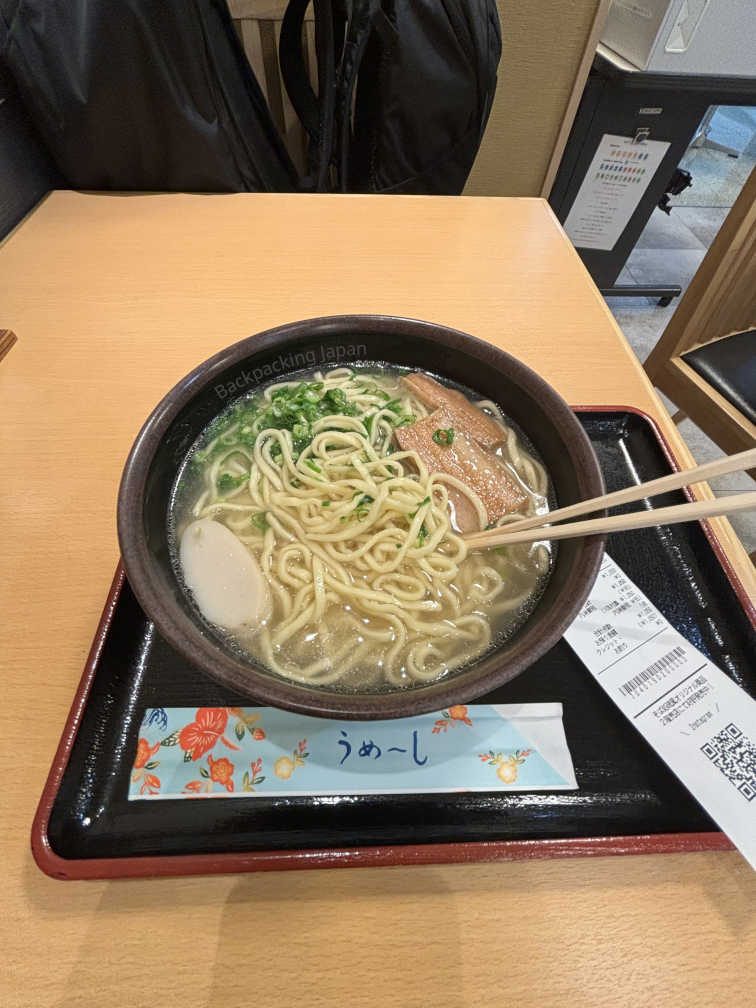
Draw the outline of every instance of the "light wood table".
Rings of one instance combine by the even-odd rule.
[[[699,854],[68,884],[43,877],[27,850],[30,822],[116,565],[115,497],[122,464],[139,425],[161,395],[192,366],[233,341],[280,322],[329,313],[388,312],[440,321],[499,344],[541,372],[574,405],[635,405],[656,417],[683,465],[691,459],[606,307],[545,203],[540,200],[298,196],[99,196],[55,192],[0,247],[0,325],[15,330],[20,339],[0,365],[2,488],[0,499],[3,797],[0,1004],[16,1006],[295,1005],[371,1006],[482,1005],[701,1006],[751,1003],[756,951],[756,879],[737,853]],[[733,565],[756,598],[751,567],[725,522],[716,523]]]

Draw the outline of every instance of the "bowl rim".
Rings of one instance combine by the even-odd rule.
[[[388,332],[423,338],[448,351],[462,349],[485,365],[506,364],[508,376],[543,403],[562,435],[584,497],[604,493],[604,481],[593,447],[571,408],[549,383],[521,361],[494,345],[469,334],[438,323],[392,315],[350,314],[317,317],[279,325],[227,346],[191,370],[157,404],[138,433],[125,464],[118,493],[117,514],[118,535],[126,577],[140,605],[172,647],[211,677],[266,704],[306,715],[340,719],[367,720],[412,716],[443,709],[455,703],[469,702],[514,678],[559,641],[586,599],[601,565],[606,536],[582,539],[582,547],[559,596],[552,605],[553,617],[547,628],[523,625],[504,664],[494,649],[467,671],[416,688],[378,693],[353,694],[314,688],[277,677],[254,664],[234,657],[220,647],[173,599],[162,591],[152,563],[144,529],[143,506],[145,488],[157,448],[178,413],[218,375],[245,359],[289,343],[294,337],[373,336]]]

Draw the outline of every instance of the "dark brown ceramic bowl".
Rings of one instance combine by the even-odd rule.
[[[368,720],[409,716],[468,702],[516,676],[554,645],[577,614],[597,574],[604,547],[602,536],[561,542],[552,574],[541,600],[521,629],[511,638],[461,670],[431,684],[372,695],[342,693],[326,687],[310,688],[281,678],[250,661],[241,660],[221,638],[210,631],[177,579],[171,563],[167,525],[168,503],[179,467],[199,434],[230,400],[254,388],[308,366],[379,361],[431,371],[468,387],[497,402],[530,438],[549,470],[560,506],[604,493],[602,475],[592,447],[570,408],[542,378],[508,354],[471,336],[434,323],[384,316],[337,316],[291,323],[239,342],[200,365],[172,389],[151,414],[137,438],[125,466],[118,501],[118,530],[125,571],[141,606],[167,640],[195,666],[254,701],[317,716]]]

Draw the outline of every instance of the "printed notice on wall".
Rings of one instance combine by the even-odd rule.
[[[611,251],[631,218],[670,145],[661,141],[634,142],[631,138],[605,134],[602,138],[564,224],[565,231],[575,247]]]

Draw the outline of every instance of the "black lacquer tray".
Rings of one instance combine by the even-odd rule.
[[[252,698],[235,695],[194,670],[163,641],[139,607],[119,567],[34,823],[31,843],[39,867],[54,877],[70,879],[292,868],[465,861],[568,855],[719,849],[731,846],[697,803],[617,709],[563,641],[518,678],[478,701],[482,703],[563,702],[565,729],[578,780],[579,791],[363,796],[321,800],[317,796],[242,800],[127,802],[128,780],[143,712],[148,707],[250,705]],[[609,537],[608,552],[681,633],[752,694],[756,695],[756,617],[706,523],[643,529]],[[646,416],[626,409],[576,410],[599,456],[608,491],[671,472],[671,457],[657,429]],[[681,491],[654,498],[655,508],[682,501]]]

